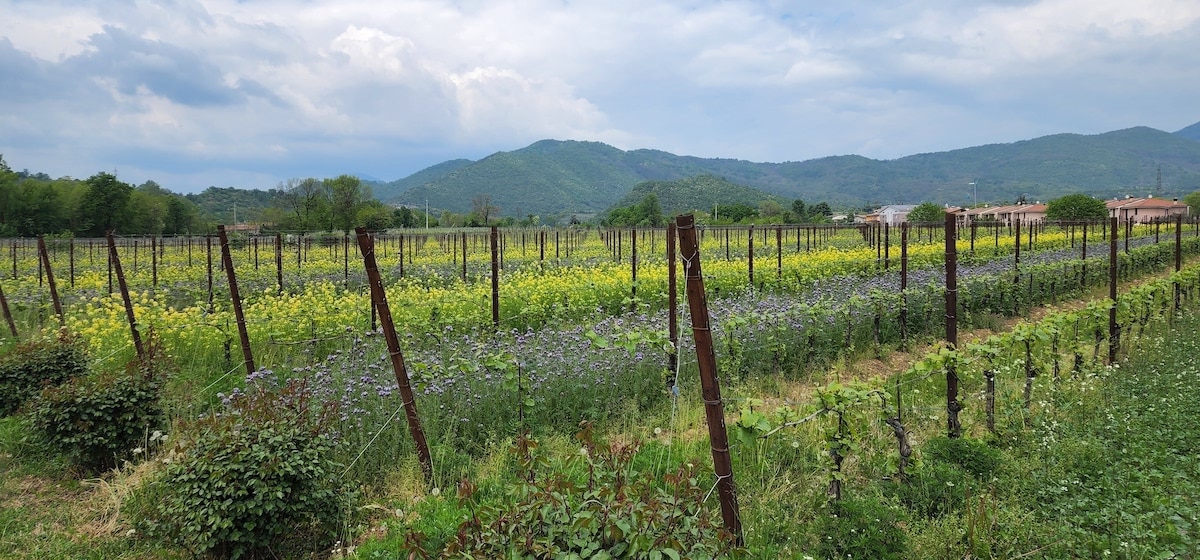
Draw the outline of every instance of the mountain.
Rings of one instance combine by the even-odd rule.
[[[474,163],[471,159],[454,159],[434,165],[404,178],[387,183],[377,182],[371,184],[374,197],[382,201],[392,201],[408,190],[436,180],[458,169]]]
[[[1200,141],[1200,121],[1176,132],[1174,134],[1193,140]]]
[[[672,215],[697,210],[712,209],[714,204],[731,205],[740,203],[755,207],[765,200],[774,200],[785,205],[790,202],[779,197],[753,188],[740,185],[710,174],[702,174],[673,181],[648,181],[637,184],[629,193],[615,203],[614,207],[635,205],[652,193],[656,196],[665,215]]]
[[[705,159],[646,149],[625,151],[597,142],[542,140],[519,150],[497,153],[475,162],[448,161],[396,182],[410,186],[391,202],[424,205],[463,213],[471,211],[472,198],[487,194],[503,215],[517,216],[599,212],[624,198],[637,184],[646,181],[672,181],[706,173],[789,200],[799,198],[809,203],[826,202],[833,206],[857,208],[895,203],[969,204],[973,202],[1009,202],[1023,195],[1030,200],[1046,200],[1079,191],[1106,198],[1128,194],[1182,195],[1200,189],[1200,144],[1184,135],[1195,126],[1173,134],[1144,126],[1095,135],[1059,134],[1023,141],[908,156],[894,160],[876,160],[856,155],[836,156],[797,162],[759,163],[730,159]],[[1160,170],[1164,192],[1154,192]]]
[[[274,204],[279,191],[274,189],[265,191],[234,188],[210,187],[201,192],[183,195],[190,201],[196,204],[205,218],[221,223],[228,224],[250,222],[263,222],[265,210]]]
[[[419,206],[427,199],[431,207],[458,212],[470,212],[473,197],[487,194],[503,216],[522,216],[533,214],[544,216],[566,213],[593,213],[602,210],[625,194],[638,182],[646,180],[626,164],[626,152],[598,142],[542,140],[518,151],[497,153],[449,172],[436,179],[407,190],[392,202]]]

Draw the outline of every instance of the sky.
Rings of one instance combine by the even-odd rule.
[[[0,153],[12,169],[83,178],[105,170],[134,185],[150,179],[175,192],[196,192],[210,186],[267,189],[291,178],[352,174],[389,182],[451,158],[477,159],[548,138],[599,141],[624,149],[652,148],[683,155],[777,162],[853,154],[879,159],[1028,139],[1062,132],[1093,134],[1142,125],[1173,132],[1200,120],[1200,3],[1195,0],[847,0],[831,1],[580,0],[303,0],[0,0]]]

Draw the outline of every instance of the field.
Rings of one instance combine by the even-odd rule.
[[[1,286],[22,344],[4,330],[0,375],[64,345],[82,352],[87,370],[24,399],[0,420],[0,552],[14,558],[356,557],[608,557],[1185,558],[1196,552],[1194,467],[1184,460],[1197,435],[1186,421],[1195,372],[1192,312],[1200,270],[1188,263],[1200,250],[1195,223],[1121,227],[1117,245],[1109,245],[1109,224],[959,230],[955,248],[957,341],[946,343],[946,246],[944,229],[774,228],[700,230],[700,257],[712,341],[730,445],[725,455],[737,493],[735,524],[718,486],[706,409],[684,277],[695,256],[668,258],[666,230],[489,230],[379,234],[371,240],[414,399],[406,411],[378,305],[374,305],[355,236],[219,238],[114,239],[117,268],[105,240],[46,240],[42,259],[35,240],[10,240]],[[953,379],[962,437],[947,438],[947,383]],[[244,321],[232,303],[226,256],[233,265]],[[418,418],[430,460],[423,461],[410,418]],[[147,347],[138,359],[128,313]],[[96,416],[125,419],[110,434]],[[1120,296],[1106,297],[1113,265]],[[121,297],[119,268],[128,284],[129,304]],[[669,287],[675,263],[678,304]],[[108,408],[94,417],[84,401]]]

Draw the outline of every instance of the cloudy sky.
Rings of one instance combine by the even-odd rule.
[[[391,181],[447,159],[518,149],[542,138],[596,140],[625,149],[656,148],[683,155],[783,162],[850,153],[883,159],[1064,132],[1093,134],[1142,124],[1172,132],[1200,119],[1200,3],[1195,0],[842,0],[838,1],[550,0],[365,1],[360,0],[0,0],[0,152],[12,168],[80,177],[114,169],[127,182],[155,181],[180,193],[215,185],[267,189],[288,178],[350,173]]]

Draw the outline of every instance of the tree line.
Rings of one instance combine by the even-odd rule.
[[[810,206],[800,199],[796,199],[786,208],[775,200],[765,200],[754,206],[743,203],[725,204],[713,204],[713,213],[698,213],[697,218],[708,224],[720,225],[762,223],[782,223],[786,224],[807,223],[829,223],[833,213],[831,207],[823,201]],[[657,196],[651,192],[636,204],[612,208],[601,220],[602,225],[610,227],[661,227],[665,225],[666,219]]]

